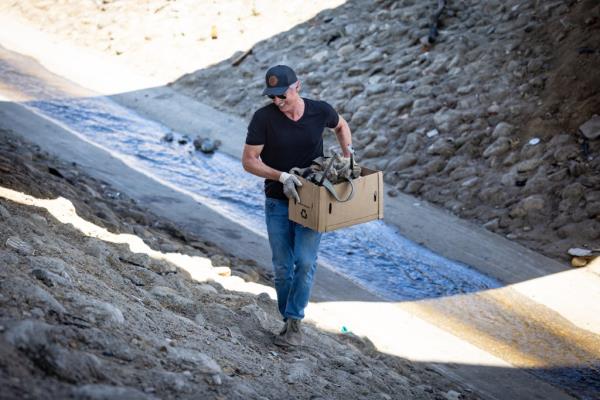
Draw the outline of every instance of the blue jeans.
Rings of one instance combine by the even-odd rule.
[[[302,319],[304,315],[304,310],[308,303],[316,269],[317,253],[321,237],[321,233],[302,226],[288,219],[288,200],[266,198],[265,205],[265,211],[267,230],[272,253],[272,258],[279,311],[285,319]]]

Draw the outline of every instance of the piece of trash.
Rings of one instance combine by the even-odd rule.
[[[583,257],[590,256],[595,252],[600,252],[600,249],[593,249],[575,248],[571,248],[568,250],[568,254],[575,257]]]
[[[528,143],[530,145],[536,145],[540,143],[540,139],[536,137],[535,137],[531,139],[530,139]]]
[[[574,267],[581,267],[585,266],[591,261],[590,258],[591,257],[573,257],[571,261],[571,266]]]
[[[346,326],[342,326],[340,330],[340,331],[342,334],[346,334],[350,332],[348,328]]]
[[[437,129],[433,129],[426,133],[426,135],[429,139],[430,138],[437,136],[439,133],[439,131]]]

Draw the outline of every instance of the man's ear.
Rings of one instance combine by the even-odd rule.
[[[297,88],[296,86],[296,91],[299,93],[302,87],[301,81],[298,81]]]

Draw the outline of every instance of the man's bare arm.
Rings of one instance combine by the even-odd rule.
[[[268,166],[262,162],[260,155],[265,145],[248,145],[246,144],[243,149],[242,162],[243,168],[248,172],[260,177],[278,181],[282,173],[282,172]]]
[[[340,115],[338,125],[334,129],[336,136],[341,148],[344,157],[350,157],[350,152],[348,148],[352,144],[351,131],[349,126],[346,120]]]

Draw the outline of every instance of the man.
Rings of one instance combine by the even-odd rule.
[[[301,84],[292,68],[278,64],[266,72],[266,87],[262,93],[273,101],[256,111],[249,125],[242,161],[245,170],[265,179],[265,210],[267,230],[271,249],[279,311],[286,324],[274,342],[281,346],[296,346],[302,344],[302,333],[300,323],[304,316],[304,310],[308,303],[312,286],[321,234],[288,220],[288,199],[300,200],[296,188],[302,184],[297,177],[287,172],[294,167],[307,168],[313,159],[323,155],[323,133],[325,126],[334,130],[345,157],[350,157],[351,132],[347,123],[328,103],[300,97]]]

